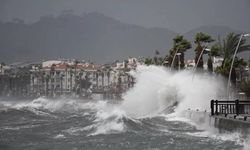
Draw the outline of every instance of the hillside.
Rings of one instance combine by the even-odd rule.
[[[122,59],[132,56],[154,56],[154,49],[158,49],[162,55],[165,55],[172,46],[172,39],[178,34],[165,28],[145,28],[140,26],[123,23],[99,13],[90,13],[79,16],[69,13],[64,13],[58,16],[44,16],[40,18],[40,20],[32,24],[26,24],[22,21],[17,19],[11,22],[0,22],[0,62],[30,61],[57,58],[76,58],[80,60],[90,60],[99,63],[109,62],[113,60]],[[227,34],[231,32],[242,33],[242,31],[238,31],[224,26],[202,26],[202,27],[192,30],[184,34],[185,38],[193,42],[194,37],[197,32],[204,32],[210,34],[213,38],[217,40],[219,35],[222,38]],[[193,48],[188,51],[186,55],[186,59],[193,59],[194,55],[194,43],[192,43]],[[245,57],[250,55],[246,54]]]
[[[98,62],[106,62],[112,60],[125,58],[129,56],[151,56],[154,54],[154,50],[157,49],[162,52],[171,47],[171,40],[176,34],[176,33],[167,29],[157,28],[148,28],[122,23],[114,19],[98,13],[91,13],[78,16],[71,14],[63,14],[57,17],[49,16],[41,17],[39,21],[29,25],[25,24],[21,21],[10,22],[6,23],[0,22],[0,61],[10,62],[17,61],[38,60],[61,57],[82,59],[95,61]]]

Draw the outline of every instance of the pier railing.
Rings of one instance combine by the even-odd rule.
[[[242,114],[249,114],[250,116],[250,101],[241,101],[237,100],[233,101],[223,101],[215,100],[211,100],[210,106],[211,108],[211,115],[215,115],[226,114],[224,115],[231,114],[239,115]]]

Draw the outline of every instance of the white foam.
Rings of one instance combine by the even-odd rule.
[[[241,134],[237,132],[229,133],[230,132],[226,133],[213,133],[206,131],[202,131],[202,132],[186,133],[187,134],[192,136],[201,137],[206,137],[211,138],[217,141],[219,140],[222,141],[229,141],[236,142],[237,145],[244,145],[244,139],[243,139]]]
[[[250,138],[248,136],[244,141],[242,145],[243,145],[243,150],[249,150],[250,148]]]
[[[5,126],[1,128],[0,129],[1,130],[16,130],[25,129],[34,128],[39,126],[41,125],[23,125],[14,127],[10,126]]]
[[[66,137],[62,134],[59,134],[53,137],[56,139],[64,139]]]
[[[125,130],[125,125],[122,119],[126,117],[126,113],[118,107],[113,105],[107,105],[107,103],[105,107],[99,107],[95,117],[97,118],[94,120],[95,126],[91,126],[93,127],[95,131],[89,135],[107,134],[117,132],[124,132]]]
[[[174,73],[162,67],[152,66],[138,66],[136,71],[131,73],[136,79],[136,83],[134,88],[127,92],[124,96],[124,101],[122,104],[121,108],[131,116],[137,118],[144,116],[157,114],[166,108],[171,108],[174,104],[178,103],[178,105],[175,109],[176,112],[181,112],[189,108],[203,110],[208,110],[209,108],[210,100],[218,97],[218,92],[222,89],[222,82],[214,77],[198,75],[196,75],[194,80],[192,80],[192,72],[188,71],[183,71]]]

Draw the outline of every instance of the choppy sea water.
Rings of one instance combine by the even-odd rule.
[[[80,100],[65,99],[51,100],[43,98],[39,98],[31,101],[16,101],[8,100],[0,101],[0,149],[12,150],[31,150],[35,149],[72,150],[91,149],[89,150],[102,149],[149,149],[188,150],[208,150],[213,149],[224,150],[247,149],[246,140],[242,139],[240,134],[234,133],[210,133],[205,129],[200,129],[190,120],[169,114],[160,113],[156,115],[138,118],[133,118],[120,108],[120,104],[108,101]]]
[[[250,139],[238,132],[222,132],[210,125],[209,117],[201,113],[191,114],[185,115],[186,110],[199,110],[199,112],[209,111],[210,107],[209,104],[211,99],[218,99],[223,95],[225,87],[222,79],[210,74],[196,74],[194,78],[192,71],[184,71],[174,72],[162,67],[152,66],[138,66],[136,70],[129,73],[135,78],[136,84],[122,96],[124,101],[108,100],[76,100],[67,98],[54,100],[43,98],[26,101],[22,100],[0,99],[0,150],[32,150],[36,149],[53,150],[86,150],[105,149],[109,150],[114,149],[144,149],[149,150],[153,149],[182,150],[233,150],[250,149]]]

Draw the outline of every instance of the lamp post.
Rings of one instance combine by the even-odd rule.
[[[198,65],[202,55],[203,55],[204,51],[211,51],[211,50],[205,47],[202,49],[202,51],[199,56],[196,64],[193,70],[193,74],[192,79],[192,81],[195,75],[195,73],[197,69]]]
[[[173,59],[171,63],[170,70],[170,72],[172,68],[175,60],[175,58],[179,50],[180,49],[177,49],[174,55]]]
[[[181,53],[177,53],[176,55],[178,56],[178,71],[180,71],[180,65],[181,65],[180,61],[180,57]]]
[[[227,88],[227,96],[229,101],[230,96],[229,87],[230,89],[230,85],[231,81],[230,83],[231,78],[231,74],[232,72],[233,66],[237,52],[239,48],[240,44],[241,41],[243,37],[245,37],[250,36],[250,34],[241,34],[236,48],[234,53],[233,58],[231,65],[228,79]]]

